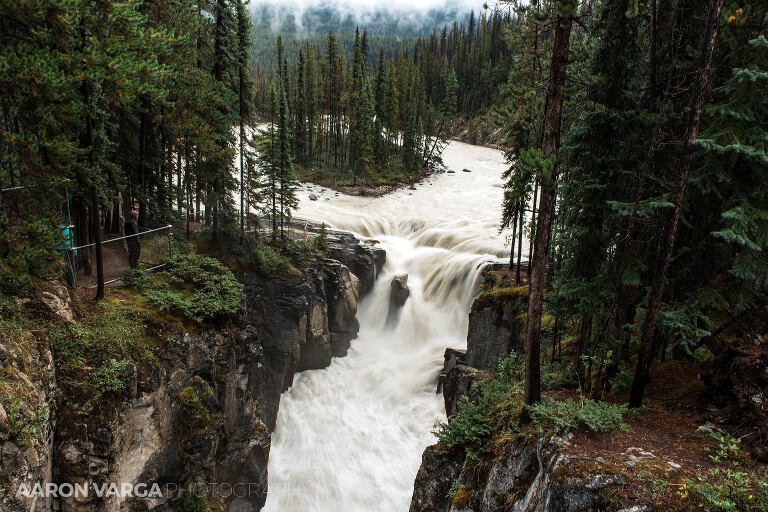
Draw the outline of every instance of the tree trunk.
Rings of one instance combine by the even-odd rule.
[[[521,279],[520,271],[521,269],[522,241],[523,233],[523,229],[524,215],[525,209],[522,200],[521,200],[518,207],[519,215],[518,237],[517,252],[517,263],[515,281],[517,285],[520,285]]]
[[[104,296],[104,275],[102,249],[101,230],[99,219],[98,190],[95,184],[97,171],[96,151],[94,142],[93,125],[90,102],[90,94],[88,82],[84,80],[82,86],[83,99],[86,106],[86,128],[85,141],[89,150],[89,161],[92,173],[94,174],[90,188],[91,214],[90,212],[91,228],[94,237],[97,274],[97,289],[95,299],[100,301]]]
[[[665,244],[662,259],[656,270],[648,302],[645,322],[643,327],[637,366],[630,395],[630,407],[641,407],[645,388],[648,380],[653,354],[653,345],[666,277],[675,243],[693,152],[693,142],[696,138],[704,99],[708,84],[713,50],[717,36],[723,0],[711,0],[708,20],[698,64],[685,136],[683,141],[678,182],[673,198],[674,209]]]
[[[555,162],[551,175],[540,177],[541,194],[537,227],[534,243],[536,248],[529,278],[529,302],[526,339],[526,372],[524,400],[526,404],[533,404],[541,400],[540,369],[540,334],[543,303],[543,289],[552,223],[554,215],[555,189],[558,168],[557,157],[560,140],[563,95],[568,57],[572,20],[570,16],[564,18],[559,15],[556,21],[549,87],[547,92],[543,154],[544,158],[554,158]]]
[[[514,213],[512,219],[513,232],[511,238],[509,269],[513,270],[514,268],[515,243],[517,234],[517,221],[519,208],[516,208]]]
[[[651,0],[650,5],[651,24],[650,31],[649,79],[649,103],[652,108],[656,98],[657,66],[657,60],[656,56],[657,50],[657,11],[656,0]]]
[[[535,185],[532,204],[531,235],[529,238],[530,242],[529,247],[529,254],[528,267],[527,269],[529,277],[531,274],[531,268],[533,256],[534,245],[534,239],[536,231],[535,227],[536,221],[537,202],[538,192],[539,186],[538,179],[535,179]]]
[[[240,124],[240,222],[241,238],[244,234],[245,228],[244,219],[245,221],[244,202],[244,193],[245,189],[244,174],[244,147],[245,133],[244,120],[241,115]],[[241,94],[241,103],[242,101],[242,92]]]

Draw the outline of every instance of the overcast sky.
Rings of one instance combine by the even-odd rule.
[[[354,13],[359,16],[378,10],[386,10],[403,12],[414,11],[421,11],[429,9],[442,9],[463,7],[468,10],[473,8],[477,11],[482,10],[483,0],[251,0],[251,6],[266,4],[279,7],[283,11],[291,11],[295,14],[310,6],[333,6],[344,12]],[[489,1],[489,5],[494,3]]]

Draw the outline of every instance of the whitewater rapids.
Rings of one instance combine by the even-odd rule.
[[[360,332],[345,358],[335,358],[328,368],[297,374],[293,386],[282,395],[269,461],[269,491],[265,512],[406,512],[409,507],[414,481],[424,447],[436,442],[431,432],[434,422],[445,417],[442,396],[434,394],[446,347],[465,348],[469,310],[482,263],[507,258],[504,236],[498,233],[503,193],[501,175],[506,165],[501,151],[451,141],[442,155],[447,168],[456,172],[431,176],[411,190],[405,188],[379,198],[349,197],[315,185],[302,186],[297,216],[378,240],[387,253],[387,263],[379,272],[373,291],[359,303]],[[391,279],[397,274],[408,274],[409,296],[396,325],[386,325]],[[311,192],[318,196],[317,202],[307,199]]]

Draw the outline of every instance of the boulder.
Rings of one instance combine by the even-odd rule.
[[[313,193],[309,195],[309,199],[312,201],[316,201],[318,200],[318,196]]]
[[[390,289],[389,308],[387,322],[391,323],[397,320],[400,311],[410,295],[410,291],[407,284],[408,276],[407,274],[403,275],[398,275],[393,278],[391,282]]]

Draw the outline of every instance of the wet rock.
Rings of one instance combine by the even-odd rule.
[[[408,276],[407,274],[403,275],[398,275],[393,278],[390,285],[390,289],[389,306],[387,322],[392,323],[396,321],[400,311],[410,295],[410,291],[407,284]]]
[[[477,299],[473,304],[470,312],[467,343],[467,355],[466,364],[476,369],[487,369],[499,359],[513,350],[522,351],[521,330],[521,320],[527,312],[527,300],[523,296],[502,301]]]
[[[458,451],[451,453],[440,453],[434,445],[426,448],[422,456],[422,463],[415,479],[413,494],[409,512],[447,512],[451,506],[451,499],[448,495],[449,491],[458,478],[464,462],[464,454]]]
[[[507,444],[484,465],[478,466],[476,461],[466,460],[457,472],[455,458],[464,456],[455,453],[442,455],[430,446],[423,454],[421,467],[416,478],[410,511],[487,512],[594,512],[614,509],[606,499],[612,492],[611,488],[619,488],[633,474],[619,475],[601,471],[601,465],[597,464],[592,475],[576,469],[583,457],[563,455],[562,449],[568,438],[540,436],[534,439],[520,439]],[[445,487],[458,489],[457,500],[440,496]],[[577,464],[572,470],[570,464]]]
[[[437,392],[443,394],[445,405],[446,415],[450,417],[457,414],[459,405],[467,400],[472,398],[472,385],[476,379],[477,371],[471,368],[466,365],[466,351],[448,348],[445,352],[444,357],[444,367],[438,379],[438,385]]]
[[[384,265],[386,261],[386,252],[377,246],[377,242],[369,240],[362,242],[350,233],[331,230],[327,230],[327,237],[329,245],[329,256],[345,265],[359,280],[359,298],[363,297],[372,290],[378,272]],[[312,226],[312,231],[317,232],[319,227]]]
[[[309,195],[309,199],[312,201],[316,201],[318,200],[318,196],[315,194],[313,193]]]
[[[447,170],[446,172],[449,174],[455,174],[455,171],[453,170]]]
[[[485,488],[483,492],[481,510],[491,512],[501,512],[505,510],[505,502],[509,496],[515,494],[518,489],[527,487],[527,482],[531,482],[538,471],[537,455],[535,447],[527,444],[515,443],[504,448],[503,454],[495,460],[491,468]]]
[[[465,169],[464,167],[463,172],[468,173],[472,172],[472,171],[466,168]]]

